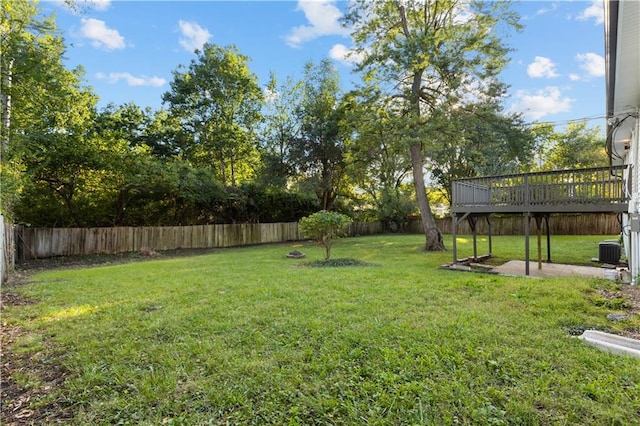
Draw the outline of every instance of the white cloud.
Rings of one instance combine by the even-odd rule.
[[[97,73],[95,78],[106,80],[110,83],[114,84],[119,82],[120,80],[124,80],[128,86],[144,86],[159,87],[165,84],[166,80],[162,78],[154,76],[150,77],[142,75],[137,77],[127,72],[121,72],[119,73],[110,73],[108,76],[103,73]]]
[[[292,28],[291,32],[286,37],[287,44],[292,47],[298,47],[305,42],[309,41],[322,36],[331,35],[348,35],[349,31],[340,24],[340,20],[342,13],[335,4],[335,0],[328,0],[308,1],[298,0],[297,10],[303,11],[310,25],[303,25]]]
[[[593,19],[595,22],[595,24],[602,24],[604,21],[604,15],[603,4],[602,0],[592,0],[592,4],[579,14],[577,18],[580,20],[588,20]]]
[[[554,11],[558,9],[559,6],[558,3],[553,2],[550,7],[546,8],[539,9],[536,13],[538,16],[546,14]]]
[[[536,78],[550,78],[559,77],[555,70],[555,64],[549,58],[538,56],[536,56],[534,62],[528,65],[527,69],[527,73],[529,77]]]
[[[342,44],[336,44],[329,50],[329,57],[333,59],[341,62],[347,65],[356,65],[361,62],[364,58],[364,54],[359,54],[353,51]]]
[[[179,44],[188,52],[192,52],[197,49],[201,49],[204,44],[207,43],[212,36],[206,28],[202,28],[198,23],[180,20],[178,24],[182,36],[179,40]]]
[[[579,81],[581,79],[579,75],[574,73],[570,73],[572,74],[569,74],[569,79],[572,81]]]
[[[559,89],[554,86],[550,86],[532,93],[526,90],[520,90],[516,92],[515,96],[518,100],[511,108],[511,112],[519,112],[529,119],[534,120],[538,120],[547,115],[570,111],[571,105],[575,100],[562,95]]]
[[[587,72],[589,76],[596,77],[603,77],[605,74],[605,61],[603,57],[595,53],[587,53],[583,54],[577,54],[576,56],[577,60],[581,63],[580,67]]]
[[[81,32],[82,36],[91,40],[92,46],[109,50],[123,49],[125,46],[125,41],[124,37],[120,35],[118,31],[107,27],[104,21],[99,20],[92,18],[81,18]]]

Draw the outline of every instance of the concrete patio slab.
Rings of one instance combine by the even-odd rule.
[[[606,269],[599,267],[581,266],[562,264],[546,263],[542,263],[542,269],[538,269],[538,262],[529,262],[530,272],[530,276],[535,277],[555,277],[578,276],[600,278],[604,278]],[[501,265],[493,268],[492,272],[503,275],[520,276],[525,276],[526,262],[518,260],[513,260]]]

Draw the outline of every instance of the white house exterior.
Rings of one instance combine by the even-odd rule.
[[[628,0],[616,1],[604,0],[605,26],[605,50],[606,72],[607,144],[611,165],[627,165],[624,178],[624,186],[628,199],[628,211],[623,214],[623,241],[628,261],[632,284],[640,283],[640,197],[640,121],[639,117],[640,107],[640,0]]]

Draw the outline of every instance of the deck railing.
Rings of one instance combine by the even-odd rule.
[[[602,211],[606,210],[623,211],[627,202],[626,194],[631,191],[624,188],[623,174],[626,166],[613,166],[596,168],[565,170],[461,179],[452,181],[452,212],[470,212],[477,211],[510,212],[545,211],[552,210],[556,212],[571,211]]]

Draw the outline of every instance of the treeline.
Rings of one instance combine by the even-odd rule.
[[[139,226],[295,221],[320,209],[341,211],[359,221],[376,220],[402,227],[432,203],[447,202],[451,178],[605,164],[604,144],[597,129],[587,129],[585,123],[571,125],[560,133],[548,125],[527,125],[521,116],[503,111],[506,87],[497,79],[507,51],[498,49],[475,52],[480,59],[472,63],[450,64],[454,56],[440,56],[447,45],[434,49],[428,43],[433,37],[399,46],[407,55],[365,60],[355,69],[363,73],[362,83],[349,92],[342,92],[337,70],[329,60],[305,65],[302,79],[272,77],[262,88],[249,66],[250,60],[233,46],[204,45],[189,64],[177,65],[159,111],[132,104],[97,107],[98,97],[84,84],[82,68],[68,69],[63,65],[65,46],[52,17],[42,16],[36,2],[20,0],[0,3],[2,19],[0,98],[2,109],[1,212],[18,223],[42,227]],[[384,20],[390,9],[355,1],[346,23],[355,24],[361,15]],[[472,22],[452,22],[451,34],[466,35],[472,40],[495,36],[486,26],[475,29]],[[435,54],[433,62],[418,73],[413,65],[392,63],[395,57],[422,57]],[[407,14],[407,25],[419,25],[422,8],[397,10]],[[454,2],[431,13],[446,16],[460,12]],[[367,27],[355,25],[354,41],[367,42]],[[475,47],[462,39],[454,48],[471,54]],[[472,96],[464,95],[469,79],[476,81]],[[472,19],[492,13],[478,8]],[[379,43],[380,55],[394,43]],[[408,75],[422,85],[407,87]],[[466,31],[454,31],[456,25],[467,25]]]

